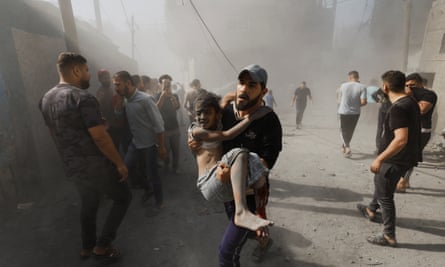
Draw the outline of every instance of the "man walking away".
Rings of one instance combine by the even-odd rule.
[[[348,77],[349,81],[341,85],[339,89],[337,94],[339,105],[338,109],[338,113],[340,118],[340,124],[341,134],[343,142],[343,151],[344,157],[348,158],[351,157],[352,151],[351,153],[350,144],[351,140],[360,115],[361,107],[367,104],[367,95],[366,86],[359,82],[359,73],[356,71],[352,71],[348,73]]]

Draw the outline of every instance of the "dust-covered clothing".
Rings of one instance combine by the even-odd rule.
[[[87,129],[105,124],[95,97],[86,91],[68,84],[59,84],[46,93],[40,101],[39,106],[46,124],[49,128],[54,141],[64,164],[66,175],[75,181],[81,200],[81,211],[80,218],[82,237],[82,249],[91,249],[95,246],[108,247],[116,236],[117,230],[125,215],[131,200],[131,193],[126,182],[119,182],[120,176],[114,164],[104,156],[94,142]],[[101,234],[97,236],[96,218],[100,200],[104,193],[113,200],[113,204],[105,221]]]
[[[206,200],[212,201],[214,200],[224,202],[233,200],[233,191],[230,183],[223,183],[219,181],[216,175],[216,171],[221,161],[231,167],[240,153],[248,153],[248,174],[246,182],[248,187],[252,186],[261,178],[266,176],[269,171],[262,163],[257,154],[250,152],[246,149],[240,148],[235,148],[223,155],[223,156],[220,162],[219,162],[210,168],[205,174],[200,176],[197,180],[197,185]]]
[[[282,129],[280,121],[276,113],[271,112],[260,119],[253,121],[245,131],[233,139],[229,140],[223,142],[224,150],[226,152],[234,148],[239,147],[246,148],[255,153],[266,162],[270,170],[273,167],[282,148]],[[219,262],[219,266],[239,266],[240,252],[246,240],[249,235],[255,235],[250,230],[238,226],[234,224],[235,205],[234,201],[229,201],[224,203],[226,213],[229,219],[229,222],[226,229],[220,244],[218,254]],[[268,178],[266,175],[266,187],[262,194],[256,194],[265,201],[258,211],[254,195],[247,195],[247,204],[250,211],[259,215],[265,218],[265,207],[269,190]],[[224,109],[222,118],[223,130],[230,129],[242,120],[236,116],[236,110],[234,104],[230,104]]]
[[[89,128],[105,124],[100,111],[99,104],[95,97],[86,91],[68,84],[58,84],[46,93],[40,101],[39,106],[44,118],[46,124],[49,128],[53,139],[61,156],[66,174],[70,179],[79,180],[85,179],[92,176],[97,172],[101,172],[105,169],[114,168],[112,163],[106,159],[94,142],[88,131]]]
[[[131,133],[133,137],[132,141],[137,149],[150,147],[157,144],[157,134],[163,132],[164,132],[164,122],[160,113],[152,97],[136,89],[133,95],[126,100],[125,105],[125,111]]]

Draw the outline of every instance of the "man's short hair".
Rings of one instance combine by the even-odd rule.
[[[190,84],[190,86],[195,88],[200,89],[201,85],[200,80],[198,79],[194,79]]]
[[[199,93],[194,103],[195,111],[198,110],[204,109],[205,110],[209,108],[214,108],[217,113],[221,112],[222,110],[219,102],[220,102],[221,97],[213,93],[209,92],[205,91],[207,92],[203,92]]]
[[[146,75],[142,75],[141,77],[142,81],[144,84],[144,85],[148,85],[149,84],[151,79],[150,78],[150,77]]]
[[[385,72],[381,77],[383,82],[387,84],[389,88],[389,90],[393,92],[398,93],[404,92],[406,79],[405,78],[405,74],[400,71],[397,71],[392,70]]]
[[[169,80],[171,82],[173,80],[171,76],[167,74],[163,74],[165,75],[161,75],[159,78],[159,81],[161,81],[165,79]]]
[[[132,81],[134,85],[138,85],[141,81],[141,77],[138,75],[133,75],[131,76],[132,80]]]
[[[73,67],[83,65],[87,63],[87,62],[86,58],[79,54],[72,52],[63,52],[59,54],[57,62],[57,68],[59,72],[63,75],[67,75],[68,71],[73,69]]]
[[[355,79],[359,79],[359,72],[354,70],[352,72],[351,70],[348,74],[348,76],[351,76]]]
[[[423,84],[424,80],[422,76],[418,73],[412,73],[407,76],[406,77],[406,81],[414,81],[418,84]]]
[[[135,84],[133,82],[132,77],[129,72],[125,71],[120,71],[116,73],[113,76],[113,78],[118,78],[122,81],[125,82],[130,81],[131,85],[134,86]]]
[[[105,69],[100,69],[99,71],[98,69],[97,75],[100,80],[103,76],[107,75],[110,75],[109,71]]]

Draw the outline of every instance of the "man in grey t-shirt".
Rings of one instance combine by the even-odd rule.
[[[340,120],[340,125],[341,133],[343,141],[343,153],[345,157],[349,158],[351,155],[350,142],[359,118],[360,114],[361,107],[367,104],[366,94],[367,96],[366,85],[359,83],[359,73],[356,71],[352,71],[348,73],[349,82],[343,83],[338,90],[337,95],[338,102],[339,104],[338,108],[338,112]]]

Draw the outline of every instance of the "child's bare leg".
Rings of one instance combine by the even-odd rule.
[[[274,224],[272,221],[262,219],[250,212],[247,206],[246,196],[246,192],[248,171],[248,153],[243,152],[238,155],[233,164],[231,168],[231,181],[233,194],[235,205],[235,214],[234,221],[235,225],[249,229],[255,231],[263,227]]]

